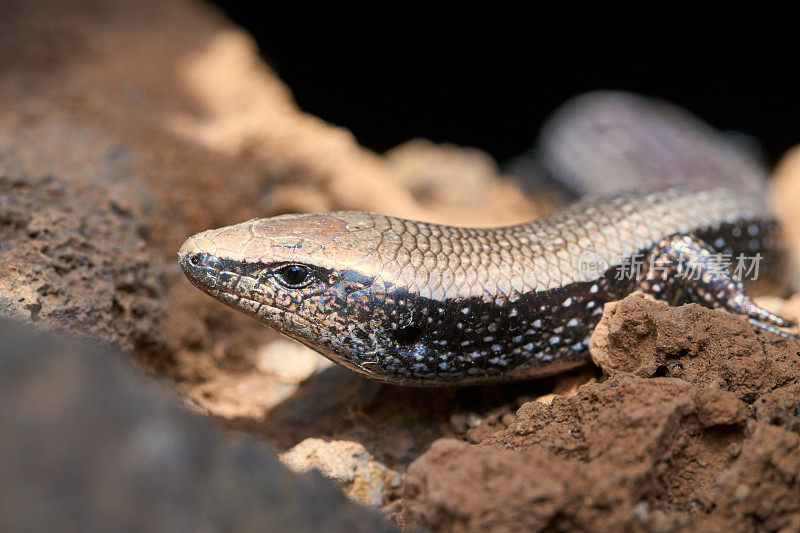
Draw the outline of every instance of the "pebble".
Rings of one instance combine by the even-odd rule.
[[[332,362],[310,349],[290,340],[279,339],[262,346],[255,355],[255,363],[258,370],[274,376],[280,381],[287,383],[299,383],[307,379],[313,374],[331,366]]]

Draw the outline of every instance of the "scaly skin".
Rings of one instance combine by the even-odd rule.
[[[188,278],[200,289],[325,355],[332,360],[369,377],[393,383],[419,385],[461,384],[518,379],[555,373],[588,361],[587,342],[606,302],[618,300],[638,288],[673,302],[677,296],[746,316],[758,327],[776,332],[790,323],[754,305],[715,254],[763,254],[765,270],[775,250],[776,224],[760,196],[723,187],[708,188],[680,186],[581,201],[549,217],[516,226],[488,229],[448,227],[359,212],[340,212],[318,215],[291,215],[251,221],[194,235],[179,249],[180,264]],[[702,266],[701,279],[689,281],[682,273],[693,263]],[[648,271],[649,257],[665,262],[666,268]],[[621,275],[620,266],[633,263],[632,276]]]

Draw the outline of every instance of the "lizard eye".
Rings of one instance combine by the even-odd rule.
[[[291,264],[282,267],[276,271],[277,279],[283,286],[292,289],[297,289],[302,288],[308,284],[311,281],[312,277],[308,268],[305,265]]]

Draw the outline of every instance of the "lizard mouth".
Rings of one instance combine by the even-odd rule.
[[[183,271],[192,284],[206,293],[227,305],[242,311],[266,323],[271,327],[276,327],[285,333],[282,323],[290,316],[293,322],[301,322],[306,326],[309,322],[306,318],[289,310],[275,305],[273,301],[268,302],[255,300],[244,295],[235,288],[243,282],[253,284],[257,283],[257,279],[229,271],[220,269],[221,265],[212,257],[207,256],[202,262],[198,260],[198,264],[193,264],[190,257],[181,257],[181,264]]]
[[[367,365],[356,363],[337,351],[334,347],[320,340],[325,337],[318,334],[321,328],[317,323],[301,315],[273,305],[256,301],[221,288],[192,281],[199,288],[228,306],[244,312],[284,335],[319,353],[334,362],[361,374],[368,375],[379,380],[382,376],[376,375]]]
[[[191,255],[185,254],[180,256],[180,264],[186,276],[193,285],[228,306],[244,312],[268,326],[314,350],[331,360],[356,372],[380,379],[368,366],[359,364],[337,351],[333,345],[323,341],[327,336],[320,333],[324,330],[319,323],[293,311],[276,305],[274,301],[265,302],[252,299],[235,290],[240,283],[256,283],[255,278],[224,270],[221,261],[213,256],[205,254],[193,261]]]
[[[253,285],[259,282],[255,278],[224,269],[222,261],[209,254],[181,254],[180,264],[184,273],[193,285],[228,306],[244,312],[270,327],[320,352],[320,346],[310,344],[306,337],[316,338],[312,333],[320,329],[319,324],[296,312],[279,305],[273,298],[263,301],[250,298],[237,288],[242,284]],[[304,336],[301,332],[307,332]]]

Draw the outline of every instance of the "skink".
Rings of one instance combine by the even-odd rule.
[[[760,194],[724,186],[687,183],[584,199],[550,216],[524,224],[492,229],[452,227],[359,212],[338,212],[315,215],[287,215],[251,221],[194,235],[181,246],[178,259],[185,274],[198,288],[359,373],[386,382],[415,385],[462,384],[527,378],[555,373],[586,362],[588,340],[606,302],[617,300],[637,289],[674,303],[680,299],[699,302],[744,316],[759,328],[789,336],[779,329],[793,324],[753,304],[723,257],[757,257],[768,265],[776,250],[777,225]]]

